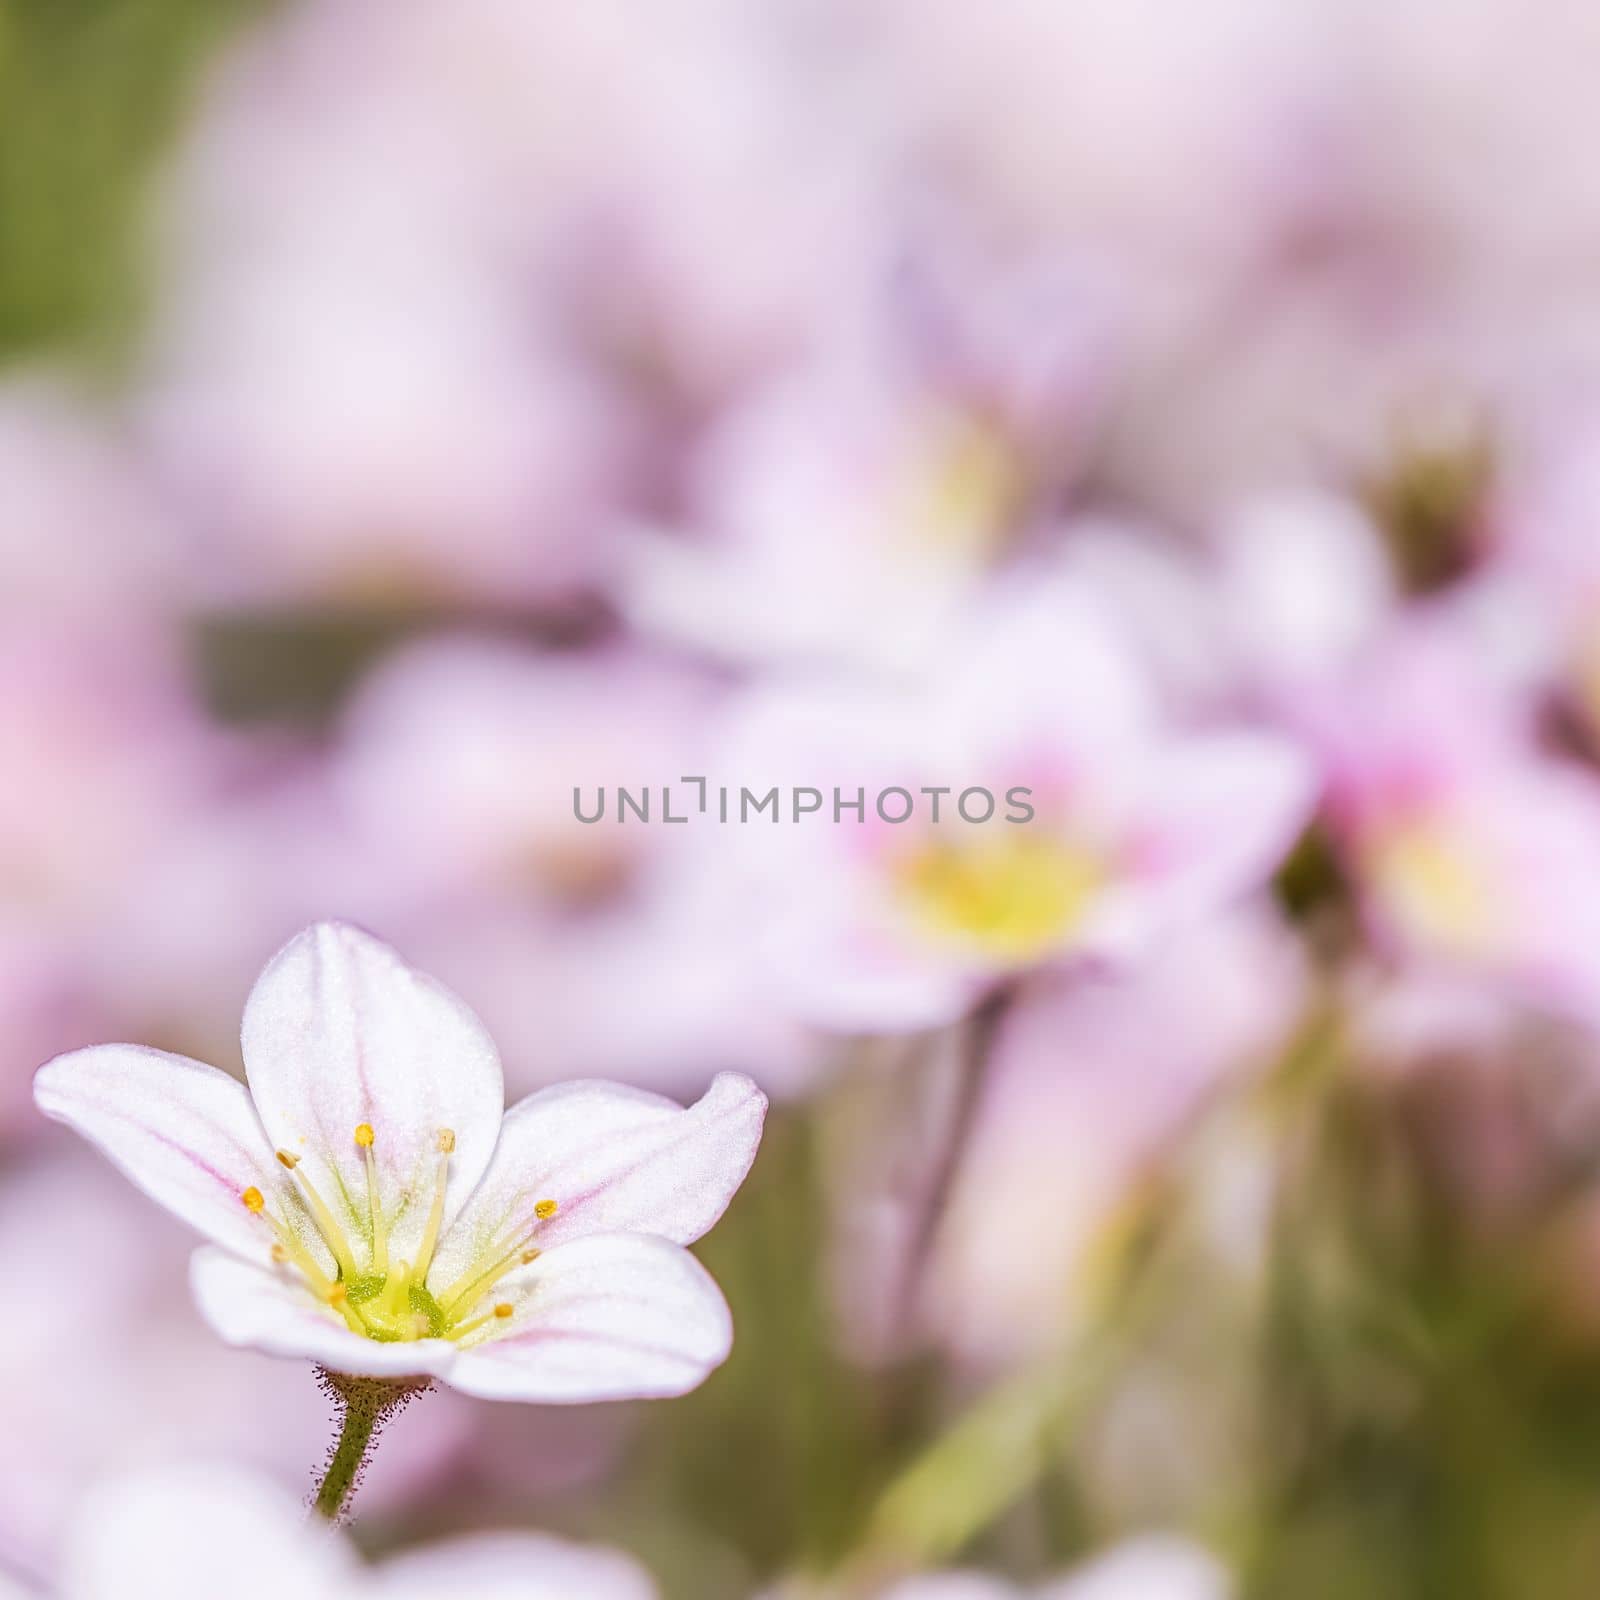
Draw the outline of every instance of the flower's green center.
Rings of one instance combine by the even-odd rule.
[[[368,1227],[355,1233],[343,1226],[303,1169],[300,1158],[285,1150],[277,1151],[278,1162],[293,1175],[296,1194],[336,1265],[330,1277],[288,1222],[272,1214],[259,1187],[247,1187],[239,1198],[273,1232],[272,1259],[283,1270],[296,1274],[313,1294],[340,1315],[352,1332],[383,1343],[441,1337],[458,1343],[488,1336],[514,1315],[515,1307],[505,1300],[482,1307],[491,1290],[515,1268],[538,1257],[533,1235],[558,1210],[555,1200],[538,1201],[530,1224],[514,1228],[483,1251],[466,1271],[449,1284],[434,1287],[428,1281],[442,1223],[455,1132],[442,1128],[436,1138],[437,1159],[430,1208],[415,1260],[390,1257],[390,1218],[385,1210],[374,1149],[376,1136],[371,1124],[361,1123],[352,1136],[364,1155]]]
[[[1095,857],[1056,838],[1008,830],[957,843],[932,843],[901,859],[894,871],[895,887],[918,927],[943,942],[958,944],[988,957],[1017,961],[1033,959],[1076,932],[1105,879],[1104,866]]]

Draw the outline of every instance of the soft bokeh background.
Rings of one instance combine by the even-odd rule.
[[[961,1563],[1030,1581],[1147,1526],[1200,1539],[1259,1600],[1588,1599],[1600,1583],[1600,621],[1600,14],[1575,0],[1002,0],[301,0],[0,0],[0,1260],[0,1565],[48,1582],[75,1504],[119,1466],[208,1452],[258,1464],[298,1488],[325,1445],[326,1406],[303,1367],[222,1349],[189,1307],[183,1234],[30,1107],[31,1071],[56,1050],[130,1037],[238,1068],[237,1018],[254,971],[313,917],[358,919],[458,989],[496,1033],[512,1092],[595,1073],[690,1098],[723,1066],[752,1072],[776,1103],[752,1182],[702,1250],[735,1307],[735,1359],[687,1401],[557,1412],[431,1396],[392,1426],[356,1530],[374,1552],[476,1527],[532,1525],[619,1544],[645,1559],[672,1600],[737,1600],[792,1576]],[[790,903],[716,832],[574,824],[572,785],[665,784],[716,765],[753,703],[777,687],[919,690],[971,624],[1060,586],[1133,656],[1167,727],[1274,729],[1316,765],[1318,815],[1267,886],[1115,966],[1030,972],[1005,1005],[937,1028],[839,1027],[776,960]]]

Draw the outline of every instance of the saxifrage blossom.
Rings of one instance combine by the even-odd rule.
[[[1312,814],[1319,773],[1296,741],[1251,726],[1174,726],[1112,615],[1091,589],[1044,572],[995,600],[952,645],[948,663],[925,692],[873,692],[829,679],[757,687],[734,725],[722,766],[765,785],[810,786],[832,814],[728,830],[744,856],[761,940],[791,1006],[813,1024],[849,1031],[910,1031],[955,1020],[992,988],[1036,969],[1126,962],[1176,932],[1247,898],[1267,882]]]
[[[102,1045],[53,1059],[35,1078],[38,1107],[91,1139],[137,1185],[211,1239],[193,1258],[191,1284],[203,1315],[227,1342],[310,1359],[333,1372],[382,1378],[431,1377],[483,1398],[560,1402],[673,1395],[695,1387],[729,1353],[731,1317],[718,1287],[685,1247],[717,1221],[754,1160],[767,1102],[749,1078],[723,1073],[693,1108],[611,1083],[577,1081],[533,1094],[504,1113],[500,1058],[480,1022],[451,992],[407,966],[390,947],[347,925],[325,922],[298,935],[266,967],[247,1002],[241,1038],[249,1088],[217,1068],[136,1045]]]

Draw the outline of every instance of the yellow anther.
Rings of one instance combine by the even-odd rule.
[[[281,1265],[286,1264],[289,1260],[289,1253],[287,1249],[281,1242],[275,1241],[271,1247],[270,1253],[272,1261],[276,1264]]]
[[[245,1188],[240,1197],[243,1204],[252,1214],[259,1214],[263,1211],[265,1204],[264,1196],[259,1188],[253,1185]]]
[[[375,1142],[375,1133],[371,1124],[364,1122],[357,1126],[354,1132],[354,1142],[363,1149],[372,1147]]]
[[[534,1208],[535,1214],[540,1220],[546,1220],[555,1215],[558,1209],[558,1202],[553,1199],[543,1199],[538,1202]]]
[[[456,1136],[453,1129],[445,1128],[440,1130],[437,1136],[437,1148],[440,1153],[448,1154],[454,1152],[456,1145]]]
[[[327,1298],[330,1304],[338,1307],[343,1305],[347,1299],[348,1291],[346,1285],[342,1282],[334,1282],[327,1292]]]
[[[532,1248],[522,1252],[520,1259],[521,1264],[529,1264],[538,1258],[542,1252],[536,1248]]]
[[[514,1309],[511,1303],[501,1301],[494,1306],[494,1316],[499,1319],[506,1319],[512,1317]]]
[[[299,1163],[300,1158],[288,1151],[279,1148],[276,1152],[276,1158],[286,1169],[293,1170]]]

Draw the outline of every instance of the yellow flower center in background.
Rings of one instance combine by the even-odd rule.
[[[900,861],[894,872],[896,890],[918,926],[938,939],[995,958],[1017,961],[1030,960],[1066,940],[1079,928],[1106,876],[1098,859],[1057,839],[1008,828],[980,830],[958,843],[935,842]]]
[[[995,428],[975,418],[957,413],[937,416],[930,423],[932,439],[927,474],[918,483],[904,522],[920,544],[933,546],[942,554],[978,566],[997,555],[1023,502],[1024,488],[1022,468],[1014,449]]]
[[[280,1269],[296,1273],[313,1294],[339,1314],[353,1333],[385,1343],[438,1337],[460,1342],[513,1316],[514,1306],[503,1301],[479,1311],[488,1292],[512,1270],[537,1258],[540,1252],[531,1244],[536,1231],[559,1210],[555,1199],[537,1201],[532,1224],[512,1228],[481,1251],[471,1266],[448,1285],[432,1288],[427,1281],[442,1226],[450,1159],[457,1143],[453,1129],[440,1129],[436,1137],[437,1160],[431,1203],[415,1260],[390,1259],[390,1216],[385,1208],[374,1151],[378,1139],[372,1124],[363,1122],[353,1131],[353,1142],[363,1152],[367,1193],[365,1226],[344,1226],[305,1173],[299,1157],[284,1149],[276,1152],[278,1162],[293,1175],[295,1190],[310,1224],[335,1261],[332,1277],[323,1269],[290,1218],[273,1215],[260,1188],[251,1184],[239,1194],[245,1209],[263,1221],[273,1235],[271,1258]],[[352,1204],[352,1224],[359,1222]]]
[[[1458,949],[1482,949],[1492,928],[1492,897],[1482,877],[1466,852],[1441,828],[1414,824],[1394,829],[1379,841],[1368,859],[1374,883],[1402,929],[1412,938]]]

